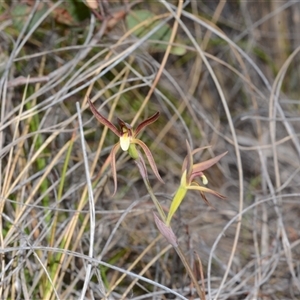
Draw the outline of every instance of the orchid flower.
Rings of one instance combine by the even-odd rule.
[[[119,142],[114,145],[109,156],[108,157],[103,166],[102,171],[110,161],[111,165],[114,184],[114,195],[117,188],[116,160],[116,154],[120,147],[123,151],[128,152],[131,157],[135,160],[140,157],[140,154],[136,148],[136,144],[140,146],[144,152],[154,173],[158,179],[163,183],[164,182],[159,174],[158,170],[151,152],[145,143],[139,139],[136,138],[143,128],[151,124],[157,120],[159,116],[159,112],[157,112],[152,116],[141,123],[137,126],[136,130],[133,130],[131,126],[120,119],[117,119],[120,127],[120,130],[108,120],[104,116],[99,113],[91,101],[88,98],[89,105],[92,112],[98,121],[105,126],[106,126],[114,133],[119,137]]]
[[[201,196],[206,203],[208,203],[204,193],[210,193],[222,199],[227,198],[217,192],[203,186],[199,185],[195,180],[199,176],[202,180],[203,185],[207,185],[208,181],[206,177],[203,172],[218,162],[223,156],[227,154],[226,152],[208,160],[197,164],[193,164],[193,155],[207,147],[198,148],[192,151],[191,150],[190,145],[186,141],[187,147],[187,151],[188,153],[183,163],[182,169],[182,173],[180,185],[172,201],[165,225],[169,226],[172,218],[185,196],[188,190],[196,190],[200,191]]]

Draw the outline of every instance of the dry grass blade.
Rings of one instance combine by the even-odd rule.
[[[92,188],[92,184],[90,176],[88,161],[86,153],[85,141],[84,137],[82,121],[79,103],[77,102],[76,101],[76,106],[79,122],[79,126],[81,141],[82,150],[83,154],[85,171],[88,189],[89,206],[90,212],[90,236],[89,257],[93,258],[94,257],[95,223],[95,210],[93,192]],[[92,265],[89,261],[86,270],[84,285],[82,291],[80,300],[81,299],[85,299],[85,295],[87,291],[91,276],[91,273]],[[102,290],[101,291],[104,296],[105,292],[106,291]]]

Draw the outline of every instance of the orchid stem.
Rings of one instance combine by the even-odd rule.
[[[151,187],[148,179],[142,176],[144,183],[151,198],[160,216],[160,217],[165,224],[166,221],[166,216],[158,200],[154,194],[152,189]]]
[[[192,270],[188,263],[186,258],[184,254],[179,246],[173,246],[175,250],[180,258],[186,269],[190,277],[201,300],[206,300],[205,293],[205,292],[200,286],[198,283],[197,279],[196,279]]]
[[[173,246],[175,250],[180,258],[190,277],[201,300],[206,300],[205,293],[199,285],[190,266],[189,265],[185,256],[179,246]],[[162,221],[166,224],[166,216],[158,200],[154,194],[149,182],[149,180],[143,176],[142,177],[143,179],[148,192],[153,202],[154,203]]]
[[[166,227],[170,227],[167,223],[167,218],[158,200],[154,194],[146,173],[144,163],[140,156],[138,155],[134,160],[140,172],[142,178],[149,194],[160,216],[161,220],[165,225]],[[205,300],[205,292],[199,285],[190,266],[189,265],[186,258],[184,254],[177,244],[176,245],[172,244],[175,250],[180,258],[190,277],[201,300]]]
[[[138,151],[136,156],[132,156],[138,168],[145,185],[150,196],[163,222],[166,223],[166,216],[162,208],[151,187],[150,183],[148,179],[146,167],[143,158],[139,152]]]

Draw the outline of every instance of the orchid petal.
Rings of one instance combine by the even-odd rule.
[[[117,118],[122,133],[128,133],[129,136],[132,136],[132,129],[131,125],[130,125],[122,120],[123,119]]]
[[[201,192],[204,192],[212,194],[219,198],[224,199],[226,199],[226,197],[215,191],[205,187],[198,185],[198,183],[194,182],[192,183],[196,185],[191,185],[187,187],[187,189],[192,190],[197,190]]]
[[[189,144],[187,140],[186,141],[187,151],[187,155],[185,160],[184,163],[185,163],[186,175],[187,183],[188,183],[192,173],[193,162],[193,158],[191,149]]]
[[[111,165],[111,152],[108,157],[106,159],[99,172],[100,177],[103,173],[104,173],[107,168],[110,163]]]
[[[157,111],[154,115],[145,120],[137,126],[136,130],[134,132],[134,137],[136,137],[143,128],[151,124],[156,121],[159,117],[160,113],[158,112]]]
[[[207,199],[204,193],[200,191],[200,194],[203,201],[209,206],[213,208],[214,208]]]
[[[198,152],[205,149],[212,147],[210,146],[204,146],[206,147],[202,147],[192,150],[194,151],[191,151],[192,156]],[[186,168],[187,170],[187,156],[189,155],[187,155],[184,160],[182,166],[182,173]],[[187,140],[186,143],[188,143]]]
[[[88,99],[89,105],[91,110],[93,114],[99,122],[105,126],[106,126],[113,132],[118,136],[119,136],[120,138],[121,134],[117,128],[107,119],[99,113],[93,104],[90,100],[88,97]]]
[[[211,148],[211,145],[207,146],[205,146],[197,148],[192,151],[192,155],[194,155],[200,151],[202,151],[206,149]]]
[[[134,160],[134,161],[138,167],[141,175],[144,179],[148,180],[148,175],[146,165],[142,155],[140,152],[140,151],[137,150],[138,154],[138,158]]]
[[[114,183],[114,189],[113,196],[115,195],[117,188],[117,180],[116,163],[116,153],[118,150],[120,146],[120,145],[119,141],[118,143],[114,145],[112,149],[110,154],[111,158],[111,166],[112,172]]]
[[[158,178],[159,182],[160,180],[163,184],[164,182],[159,173],[157,168],[153,157],[151,152],[145,143],[138,139],[133,139],[132,138],[131,143],[138,144],[143,150],[146,156],[153,171],[155,175]]]
[[[224,156],[229,152],[227,151],[215,157],[200,163],[196,164],[193,165],[193,173],[200,172],[201,172],[209,168],[215,164]]]

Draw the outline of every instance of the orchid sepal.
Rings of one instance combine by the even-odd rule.
[[[114,183],[114,189],[113,196],[114,196],[117,190],[117,180],[116,163],[116,158],[115,160],[116,153],[120,147],[120,143],[118,141],[113,147],[110,154],[111,156],[111,166],[112,172]]]
[[[193,151],[192,149],[192,152],[190,148],[190,146],[186,140],[186,145],[188,149],[189,147],[188,153],[183,162],[182,167],[182,173],[186,168],[187,170],[187,162],[189,154],[189,150],[191,154],[191,157],[195,154],[201,151],[211,147],[212,146],[206,146],[194,149]],[[193,159],[192,160],[193,162]]]
[[[145,143],[138,139],[132,139],[132,143],[137,144],[142,148],[145,154],[152,169],[155,175],[160,182],[164,183],[164,182],[159,173],[155,163],[154,159],[150,150]]]
[[[191,190],[197,190],[201,192],[204,192],[212,194],[217,197],[221,199],[226,199],[226,197],[219,193],[211,189],[201,186],[196,182],[192,182],[192,185],[191,185],[186,189]]]
[[[156,121],[159,117],[160,113],[158,112],[155,113],[155,114],[148,118],[138,125],[135,131],[134,132],[134,137],[136,137],[143,128],[151,124]]]
[[[105,126],[106,126],[112,131],[119,137],[121,136],[121,132],[107,119],[101,114],[98,111],[89,98],[88,99],[89,105],[91,110],[93,114],[99,122]]]
[[[209,168],[215,164],[224,156],[229,152],[227,151],[223,153],[206,161],[200,163],[194,164],[192,169],[193,169],[192,173],[201,172],[208,169]]]

